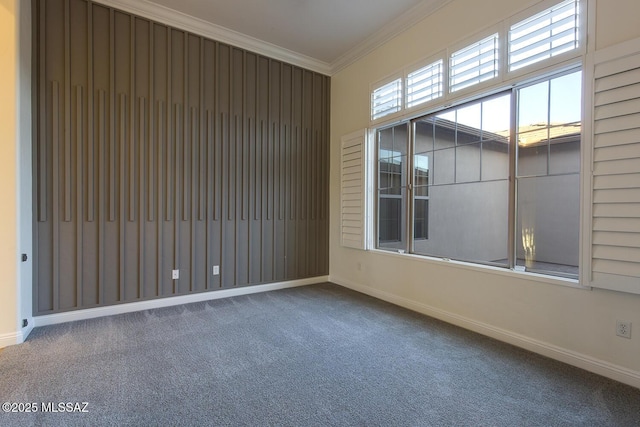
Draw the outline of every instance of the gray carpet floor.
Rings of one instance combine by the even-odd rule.
[[[640,426],[640,390],[607,379],[331,284],[322,284],[37,328],[24,344],[0,350],[0,402],[88,402],[87,413],[0,413],[1,426],[84,425],[179,426],[183,425],[228,426]]]

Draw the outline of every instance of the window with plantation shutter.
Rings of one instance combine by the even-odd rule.
[[[410,108],[437,98],[441,97],[443,92],[443,61],[439,60],[415,71],[408,73],[406,80],[406,107]]]
[[[402,80],[398,78],[374,90],[371,95],[371,108],[372,120],[375,120],[390,114],[400,111],[402,107]]]
[[[449,71],[450,75],[450,91],[454,92],[496,77],[498,74],[499,60],[498,62],[499,53],[498,35],[497,33],[453,53],[450,58],[450,67]]]
[[[365,216],[365,152],[366,130],[361,130],[342,137],[341,144],[341,242],[342,246],[365,250],[366,227]]]
[[[593,143],[591,274],[591,286],[635,293],[640,293],[640,58],[639,39],[633,42],[626,44],[622,50],[616,49],[616,56],[595,54],[594,80]]]
[[[577,48],[579,44],[579,0],[567,0],[511,26],[509,32],[509,71],[513,71]]]

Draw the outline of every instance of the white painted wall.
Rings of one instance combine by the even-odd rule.
[[[640,295],[583,289],[562,285],[560,280],[548,280],[530,275],[464,266],[452,262],[428,260],[414,256],[341,248],[339,236],[339,145],[341,135],[369,126],[369,85],[423,58],[430,57],[445,48],[517,13],[534,4],[529,0],[495,0],[489,3],[472,0],[454,0],[434,14],[338,73],[332,78],[331,119],[331,211],[330,278],[335,282],[444,319],[640,387]],[[589,34],[589,40],[599,49],[640,36],[637,18],[640,14],[640,2],[633,0],[591,0],[591,10],[597,10],[595,33]],[[631,340],[615,336],[616,319],[632,321],[635,329]]]
[[[30,2],[18,0],[0,0],[0,74],[0,183],[0,308],[0,347],[21,342],[26,336],[31,327],[22,328],[22,318],[31,319],[31,273],[30,262],[22,263],[20,257],[21,253],[26,253],[31,257],[31,183],[31,110],[30,87],[31,83],[30,12]]]

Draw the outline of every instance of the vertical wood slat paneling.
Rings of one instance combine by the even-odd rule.
[[[110,91],[109,98],[109,123],[110,135],[109,142],[110,146],[109,165],[109,195],[110,193],[109,208],[110,212],[109,221],[113,222],[116,221],[116,144],[117,137],[116,126],[116,104],[115,81],[115,49],[114,12],[111,8],[109,11],[109,84]]]
[[[129,16],[129,83],[129,138],[128,142],[129,148],[129,168],[128,173],[129,191],[128,195],[129,221],[134,222],[136,218],[135,183],[135,149],[136,145],[142,143],[136,137],[135,132],[136,128],[135,124],[136,100],[135,94],[136,56],[135,33],[135,22],[136,18],[133,16]]]
[[[326,77],[177,30],[86,0],[36,1],[38,31],[34,37],[38,127],[34,133],[34,158],[38,165],[34,198],[38,206],[37,222],[52,233],[38,242],[39,273],[48,276],[38,294],[47,302],[38,306],[38,314],[113,303],[205,290],[217,285],[228,287],[307,277],[327,271],[318,267],[325,259],[327,224],[318,223],[328,193],[324,187],[326,144],[324,110]],[[58,39],[50,42],[44,29],[56,27]],[[169,281],[170,269],[180,269],[180,281]],[[221,277],[210,274],[212,265],[221,265]]]
[[[213,88],[214,98],[212,101],[213,106],[212,115],[213,120],[212,124],[214,128],[212,132],[214,136],[213,143],[213,167],[216,173],[213,173],[213,220],[218,221],[220,217],[219,199],[221,192],[221,187],[219,183],[222,170],[219,163],[221,157],[220,150],[220,146],[222,138],[222,134],[218,135],[218,129],[223,128],[219,119],[219,108],[220,90],[219,86],[220,72],[219,58],[220,52],[220,47],[218,43],[214,43],[213,62],[214,73],[213,82]]]
[[[71,221],[71,134],[71,70],[70,47],[70,0],[65,0],[64,7],[64,47],[65,81],[64,86],[65,90],[64,101],[64,194],[64,221],[67,222]]]
[[[120,245],[118,269],[119,273],[118,280],[118,301],[122,301],[125,294],[124,290],[125,284],[125,260],[126,250],[122,248],[125,244],[125,215],[126,209],[125,204],[126,166],[125,162],[126,154],[125,148],[127,143],[126,138],[127,133],[126,118],[126,112],[127,98],[125,94],[120,94],[119,97],[119,150],[119,212],[119,245]]]
[[[188,151],[191,147],[192,142],[189,134],[192,129],[189,122],[189,115],[190,111],[189,106],[189,39],[188,35],[184,32],[183,37],[183,115],[183,126],[182,175],[182,220],[187,221],[190,217],[190,210],[188,205],[188,201],[190,174]]]
[[[87,125],[88,151],[87,155],[88,159],[88,175],[87,184],[88,188],[87,203],[87,222],[94,222],[96,202],[95,197],[95,172],[94,167],[95,163],[94,154],[95,147],[94,132],[94,96],[92,88],[94,87],[93,77],[94,73],[93,66],[93,3],[87,3],[87,56],[88,60],[87,75]]]
[[[155,119],[154,108],[155,104],[154,91],[155,80],[154,67],[154,22],[149,22],[149,50],[148,55],[149,71],[148,75],[149,91],[148,128],[147,132],[148,136],[148,141],[147,178],[147,217],[148,221],[155,221],[156,213],[155,201],[158,190],[156,186],[158,182],[155,178],[155,160],[156,156],[155,131]],[[160,246],[160,241],[157,245]]]
[[[207,109],[205,112],[206,121],[205,136],[205,143],[207,156],[206,181],[205,195],[206,199],[205,217],[206,223],[206,258],[208,262],[206,266],[206,280],[205,287],[208,291],[212,286],[212,274],[209,273],[212,269],[213,262],[212,257],[212,221],[215,199],[215,186],[213,177],[214,153],[215,149],[214,142],[213,117],[213,112]]]
[[[84,141],[83,126],[83,92],[81,86],[76,86],[75,91],[76,95],[75,106],[75,122],[76,126],[75,135],[76,156],[75,163],[76,169],[75,178],[76,182],[75,197],[76,213],[75,217],[76,231],[76,271],[75,275],[76,297],[76,305],[81,304],[82,300],[83,256],[83,217],[82,212],[84,204],[83,201],[84,196],[82,175],[83,177],[83,165],[84,161],[83,150]]]
[[[39,4],[39,14],[40,26],[37,27],[39,34],[38,42],[40,46],[37,64],[41,71],[38,77],[39,108],[38,113],[39,117],[38,130],[35,134],[38,138],[38,154],[39,166],[37,170],[38,182],[38,220],[45,223],[48,219],[47,212],[48,201],[47,196],[47,171],[46,167],[48,163],[47,154],[47,118],[46,111],[47,101],[46,58],[46,34],[44,26],[44,20],[46,9],[45,3]]]
[[[98,212],[97,216],[98,228],[98,271],[97,304],[102,304],[104,300],[105,270],[105,223],[111,220],[111,208],[106,207],[107,199],[106,201],[105,187],[109,188],[109,192],[113,191],[105,183],[106,181],[105,176],[108,172],[105,167],[106,163],[106,148],[107,146],[105,132],[105,90],[99,90],[98,95],[97,116],[98,114],[97,127],[98,165]],[[106,214],[108,210],[109,214]]]
[[[173,211],[175,212],[176,224],[180,218],[181,184],[181,179],[182,169],[180,160],[181,148],[180,148],[183,144],[181,126],[183,122],[181,119],[182,111],[181,105],[176,103],[174,106],[174,111],[173,118],[174,122],[173,126],[174,132],[174,143],[173,147],[174,151],[173,155],[174,157],[173,163],[174,165],[173,182],[174,186],[173,197]]]
[[[52,309],[56,311],[59,307],[60,258],[58,247],[59,247],[60,225],[59,214],[60,210],[59,201],[60,186],[59,181],[60,171],[60,109],[59,82],[52,81],[52,106],[51,110],[52,116],[52,164],[53,185],[52,198],[52,225],[53,231],[52,244],[53,248],[51,252],[52,262]]]
[[[157,99],[156,104],[157,115],[155,123],[157,127],[155,135],[157,139],[157,147],[158,151],[156,172],[157,206],[154,208],[157,209],[157,238],[158,242],[156,250],[157,273],[156,286],[156,295],[162,295],[162,291],[164,259],[164,248],[163,223],[164,199],[163,200],[164,192],[163,185],[164,177],[163,168],[165,151],[163,150],[165,138],[163,125],[166,121],[164,105],[163,101]]]
[[[144,226],[145,216],[144,214],[145,204],[144,200],[145,196],[144,186],[145,162],[145,156],[144,149],[146,145],[146,101],[144,97],[139,97],[138,118],[138,138],[137,142],[138,150],[138,169],[137,173],[138,183],[138,198],[136,202],[135,210],[139,219],[137,223],[138,229],[138,249],[139,253],[138,264],[138,280],[137,285],[138,288],[137,297],[142,298],[144,294],[145,272],[145,230]]]
[[[172,31],[170,27],[167,31],[167,71],[166,69],[167,76],[166,89],[167,93],[166,116],[166,163],[165,202],[165,221],[172,221],[171,182],[171,154],[170,145],[173,133],[172,122],[172,86]]]

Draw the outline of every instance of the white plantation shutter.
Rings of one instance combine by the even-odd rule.
[[[591,259],[592,286],[640,294],[640,56],[639,39],[613,50],[609,49],[604,55],[595,54],[594,81],[593,163],[592,224]]]
[[[341,157],[341,241],[342,246],[360,249],[365,249],[366,228],[365,211],[365,153],[366,129],[342,136]]]
[[[371,119],[375,120],[390,114],[400,111],[402,104],[402,79],[398,78],[374,90],[371,95]]]
[[[497,33],[453,53],[450,58],[450,67],[449,71],[450,75],[450,92],[454,92],[496,77],[498,74],[499,54],[498,34]]]
[[[515,24],[509,29],[509,71],[513,71],[526,66],[578,48],[579,42],[579,0],[566,0],[525,20]]]
[[[406,80],[406,107],[410,108],[437,98],[441,97],[443,93],[443,60],[439,60],[430,64],[415,71],[408,73]]]

